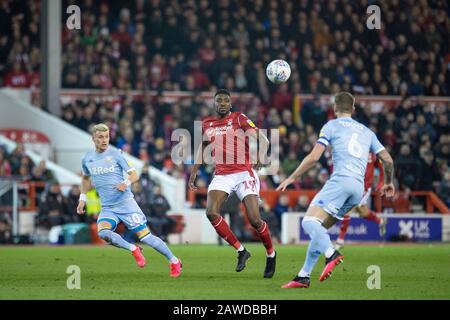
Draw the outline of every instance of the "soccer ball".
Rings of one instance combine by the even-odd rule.
[[[291,74],[291,70],[290,65],[285,61],[280,59],[276,59],[269,63],[266,69],[266,75],[269,80],[274,83],[277,84],[285,82],[288,80]]]

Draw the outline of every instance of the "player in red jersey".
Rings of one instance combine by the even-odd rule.
[[[354,209],[358,213],[360,217],[364,218],[370,221],[374,221],[379,227],[379,232],[381,237],[385,236],[386,230],[386,219],[378,217],[376,213],[368,208],[367,203],[369,198],[371,194],[374,177],[375,168],[379,169],[380,173],[377,186],[375,190],[378,190],[382,187],[384,179],[384,170],[381,161],[377,159],[376,155],[370,153],[369,156],[364,179],[364,184],[365,192],[361,201],[359,205]],[[334,248],[339,249],[343,247],[346,233],[350,222],[350,217],[348,213],[342,222],[339,235]]]
[[[266,222],[261,219],[259,208],[259,197],[260,181],[254,168],[259,169],[261,159],[253,166],[250,160],[249,146],[246,136],[251,136],[257,139],[259,143],[268,146],[269,141],[243,113],[231,111],[232,106],[230,93],[226,90],[221,89],[214,94],[214,108],[218,117],[209,117],[203,121],[203,134],[207,136],[209,141],[204,141],[198,150],[196,161],[191,171],[188,185],[191,190],[196,190],[195,181],[198,170],[202,163],[204,148],[212,146],[211,150],[215,169],[214,177],[208,188],[206,215],[220,237],[226,241],[238,251],[238,260],[236,268],[237,273],[242,271],[251,255],[243,246],[231,230],[227,223],[220,215],[220,210],[224,202],[231,193],[235,192],[239,199],[244,203],[250,223],[257,233],[266,249],[266,265],[264,273],[264,278],[271,278],[275,272],[276,262],[276,253],[273,247],[269,228]]]

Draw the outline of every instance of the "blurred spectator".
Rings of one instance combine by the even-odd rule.
[[[289,151],[288,157],[283,160],[282,164],[282,168],[285,173],[289,175],[292,173],[293,173],[300,163],[300,159],[297,156],[295,152],[291,151],[290,153]]]
[[[0,244],[7,244],[12,243],[12,225],[11,220],[8,213],[4,213],[0,214]]]
[[[309,200],[307,196],[305,195],[300,195],[298,199],[297,203],[293,210],[293,211],[298,212],[306,212],[309,206]]]
[[[260,203],[259,203],[261,218],[263,220],[267,223],[270,230],[273,238],[280,243],[281,243],[281,225],[280,225],[277,217],[274,211],[272,211],[270,207],[264,199],[261,199]]]
[[[165,241],[167,241],[167,237],[176,222],[168,216],[167,213],[170,209],[170,205],[165,197],[161,193],[161,188],[159,185],[155,185],[153,192],[154,196],[151,202],[149,203],[150,207],[150,213],[148,217],[148,220],[152,229],[156,235]]]
[[[447,170],[439,183],[438,189],[439,195],[448,207],[450,207],[450,170]]]
[[[80,187],[77,185],[72,185],[67,195],[64,200],[65,200],[65,206],[66,214],[71,222],[77,223],[80,222],[87,223],[88,221],[88,215],[86,214],[77,214],[76,209],[78,205],[80,193]]]
[[[139,181],[142,187],[142,192],[145,199],[144,201],[147,203],[151,203],[153,200],[154,194],[153,194],[156,183],[151,177],[150,174],[150,169],[148,163],[145,163],[142,169]]]
[[[419,179],[418,189],[423,190],[433,190],[435,182],[439,181],[440,175],[433,153],[430,151],[426,151],[422,157],[421,156],[421,161]]]
[[[407,144],[403,144],[400,148],[400,152],[399,156],[395,159],[395,163],[397,171],[397,177],[399,181],[399,184],[402,189],[405,187],[412,188],[416,188],[417,180],[418,178],[417,173],[420,173],[420,162],[411,152],[411,147]]]
[[[11,166],[9,162],[6,158],[6,153],[5,149],[1,148],[0,149],[0,177],[9,176],[11,176],[12,170],[11,171]]]
[[[281,218],[283,214],[289,211],[290,211],[289,202],[289,196],[286,194],[281,194],[274,208],[273,207],[273,211],[277,219],[279,227],[280,225],[281,227]]]
[[[70,216],[66,215],[66,207],[64,201],[64,197],[61,192],[59,183],[54,182],[50,184],[48,191],[42,195],[41,200],[39,204],[39,210],[36,223],[39,226],[49,230],[50,228],[55,226],[62,225],[65,223],[70,222]]]

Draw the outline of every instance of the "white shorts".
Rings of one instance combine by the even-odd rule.
[[[369,188],[368,190],[364,192],[363,196],[358,206],[366,206],[368,205],[368,201],[370,197],[372,189],[373,188]]]
[[[225,192],[229,195],[233,192],[236,192],[236,194],[241,201],[249,194],[253,194],[259,196],[260,186],[260,181],[256,171],[252,169],[253,178],[248,171],[246,171],[225,175],[215,175],[208,188],[208,192],[213,190],[217,190]]]

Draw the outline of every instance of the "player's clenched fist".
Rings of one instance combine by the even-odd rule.
[[[77,214],[82,214],[86,211],[84,209],[85,207],[85,202],[83,201],[79,201],[79,203],[77,207]]]
[[[384,196],[389,197],[393,197],[395,193],[395,186],[391,183],[392,184],[387,184],[383,185],[380,191],[381,195]]]

